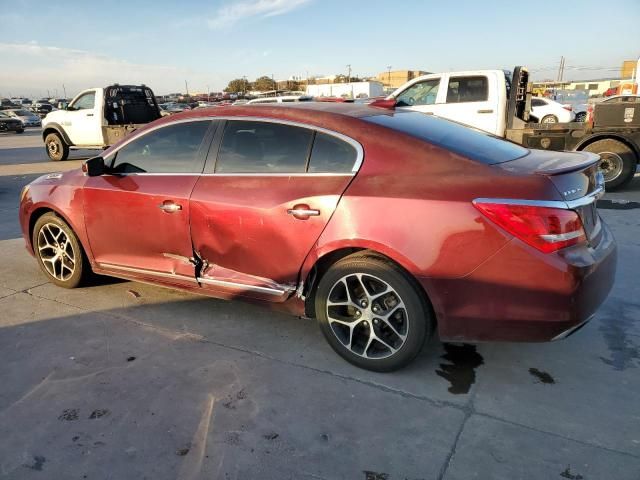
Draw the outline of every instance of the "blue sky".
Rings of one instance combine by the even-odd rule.
[[[0,95],[39,95],[57,89],[61,97],[63,82],[69,96],[83,88],[115,82],[149,84],[158,94],[184,90],[185,78],[191,91],[221,90],[230,79],[245,75],[251,80],[263,73],[281,79],[298,76],[346,73],[348,63],[356,75],[374,75],[390,65],[395,69],[420,69],[432,72],[492,68],[510,68],[520,64],[529,66],[537,79],[555,78],[560,55],[567,57],[565,78],[584,79],[616,76],[622,60],[640,57],[640,0],[617,0],[613,8],[601,1],[477,2],[462,0],[456,2],[405,0],[395,2],[374,0],[266,0],[128,1],[124,2],[0,0]],[[519,13],[528,9],[530,17]],[[609,20],[597,23],[604,15]]]

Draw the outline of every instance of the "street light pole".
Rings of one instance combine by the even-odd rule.
[[[346,65],[348,69],[348,82],[346,83],[350,83],[351,73],[351,64],[348,64]]]
[[[388,82],[390,88],[391,86],[390,74],[392,66],[390,64],[388,67],[387,65],[388,73]]]

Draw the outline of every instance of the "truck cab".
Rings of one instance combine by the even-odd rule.
[[[510,87],[510,82],[506,72],[499,70],[480,70],[431,74],[418,77],[405,84],[392,93],[388,98],[396,100],[396,109],[412,110],[453,120],[485,131],[498,136],[504,136],[506,127],[506,116],[507,98]]]
[[[105,149],[141,126],[161,117],[160,111],[153,93],[150,88],[143,86],[122,86],[117,84],[103,88],[93,88],[82,91],[63,109],[49,113],[43,120],[43,138],[50,160],[63,160],[67,158],[70,149]]]

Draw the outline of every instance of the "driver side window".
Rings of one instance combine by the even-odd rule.
[[[197,121],[175,124],[157,129],[134,140],[117,151],[111,168],[114,173],[201,173],[203,168],[203,159],[199,154],[200,147],[211,122],[207,121]]]
[[[411,86],[397,97],[397,106],[411,106],[430,105],[435,104],[440,82],[440,78],[432,79],[417,83]]]
[[[93,109],[95,104],[95,92],[90,92],[85,94],[78,98],[76,102],[72,106],[74,110]]]

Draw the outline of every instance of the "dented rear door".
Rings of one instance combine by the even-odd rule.
[[[302,263],[330,219],[342,194],[353,177],[357,161],[362,158],[362,151],[343,139],[307,128],[262,121],[227,121],[217,154],[208,160],[207,171],[197,182],[191,197],[191,230],[194,249],[201,262],[197,275],[203,288],[212,289],[220,296],[232,297],[238,295],[283,302],[294,290]],[[342,166],[330,160],[342,155]]]

